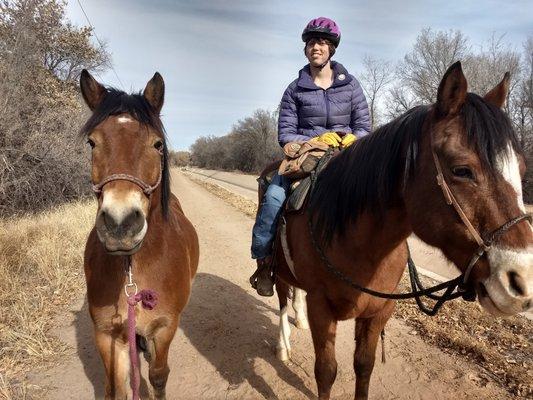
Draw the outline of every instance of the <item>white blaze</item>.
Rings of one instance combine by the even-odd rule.
[[[518,158],[513,148],[509,145],[505,153],[498,156],[496,163],[496,167],[501,174],[504,178],[514,189],[516,193],[517,197],[518,207],[525,213],[525,208],[522,195],[522,187],[521,178],[519,170],[519,165]]]
[[[117,122],[121,123],[125,123],[134,122],[134,121],[131,117],[125,116],[121,116],[117,118]]]

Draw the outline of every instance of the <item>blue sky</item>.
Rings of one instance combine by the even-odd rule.
[[[204,1],[80,0],[100,39],[106,42],[115,68],[126,91],[141,90],[157,70],[163,75],[166,86],[166,99],[163,116],[172,149],[186,149],[200,136],[226,134],[237,121],[250,115],[258,108],[275,110],[286,86],[297,77],[297,72],[306,62],[300,37],[302,29],[311,18],[324,15],[337,21],[342,33],[341,43],[334,58],[357,76],[364,54],[397,62],[409,51],[421,29],[428,26],[435,30],[459,29],[469,37],[472,45],[479,45],[493,35],[505,34],[505,40],[519,51],[528,34],[533,34],[533,0],[501,1],[437,0],[367,1],[346,0],[298,1]],[[69,0],[66,17],[77,25],[88,25],[77,0]],[[111,70],[99,75],[106,84],[121,87]]]

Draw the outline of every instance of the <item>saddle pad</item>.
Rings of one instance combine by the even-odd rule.
[[[288,199],[286,203],[286,212],[295,212],[300,211],[305,203],[311,187],[311,176],[307,176],[306,178],[293,182],[290,187],[289,195]]]
[[[310,175],[291,184],[285,208],[285,212],[290,213],[301,211],[307,200],[314,185],[316,178],[329,162],[338,152],[332,149],[327,151],[325,155],[319,159],[315,169],[311,171]]]

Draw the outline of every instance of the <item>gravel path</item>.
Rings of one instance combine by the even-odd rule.
[[[175,171],[173,175],[173,192],[177,194],[186,212],[198,231],[201,248],[200,265],[189,304],[183,314],[181,324],[170,350],[170,376],[167,388],[168,399],[298,399],[315,398],[315,384],[313,371],[314,357],[310,332],[294,329],[292,337],[293,349],[293,362],[285,364],[277,360],[274,351],[278,334],[277,300],[258,297],[246,282],[254,267],[249,255],[250,230],[254,221]],[[484,377],[484,373],[476,366],[424,343],[417,334],[400,321],[392,319],[387,326],[387,364],[377,363],[371,382],[371,399],[509,399],[509,395]],[[35,374],[31,382],[47,389],[42,399],[82,399],[103,398],[103,373],[100,361],[93,344],[91,323],[84,298],[81,294],[79,299],[74,299],[71,309],[58,319],[57,335],[73,348],[71,354],[63,359],[60,365]],[[338,375],[333,390],[333,399],[353,399],[354,377],[352,365],[353,353],[353,321],[340,323],[337,342]],[[142,382],[146,394],[146,381]]]

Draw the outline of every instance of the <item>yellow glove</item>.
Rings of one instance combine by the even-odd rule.
[[[325,132],[319,136],[312,139],[326,144],[332,147],[339,147],[340,143],[342,140],[337,133],[333,132]]]
[[[357,139],[357,138],[354,134],[350,133],[347,134],[343,136],[345,137],[342,138],[341,145],[343,148],[346,148],[353,144]]]

